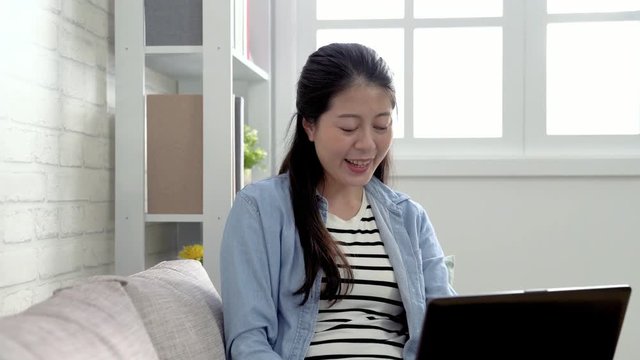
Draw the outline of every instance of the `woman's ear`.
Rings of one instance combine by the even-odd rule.
[[[307,135],[310,142],[314,142],[315,127],[315,123],[313,123],[303,118],[302,123],[303,127]]]

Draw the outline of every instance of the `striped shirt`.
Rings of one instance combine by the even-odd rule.
[[[402,351],[408,336],[405,313],[393,270],[382,242],[370,207],[364,194],[362,204],[357,214],[351,220],[344,220],[328,212],[326,225],[330,233],[339,244],[351,266],[354,276],[352,289],[350,293],[338,296],[338,300],[333,306],[325,299],[320,300],[315,332],[306,359],[402,359]]]

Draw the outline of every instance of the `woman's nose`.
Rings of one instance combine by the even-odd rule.
[[[369,129],[365,128],[361,129],[361,130],[355,145],[355,147],[359,149],[368,150],[374,148],[375,148],[375,143],[373,137],[372,131]]]

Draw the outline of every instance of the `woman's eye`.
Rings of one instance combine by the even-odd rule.
[[[355,129],[353,128],[339,128],[343,131],[349,133],[355,131]]]
[[[373,126],[375,130],[380,131],[384,131],[389,129],[392,123],[392,120],[390,119],[384,119],[387,121],[382,121],[373,123]]]

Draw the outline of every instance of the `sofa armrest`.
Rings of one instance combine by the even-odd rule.
[[[200,262],[193,260],[174,260],[162,262],[151,268],[128,277],[125,288],[143,321],[160,359],[184,360],[213,359],[225,359],[221,299]]]
[[[60,359],[74,360],[89,359],[147,359],[152,360],[158,358],[144,325],[134,306],[119,281],[91,281],[56,291],[52,297],[20,313],[0,319],[0,360],[29,360]]]

